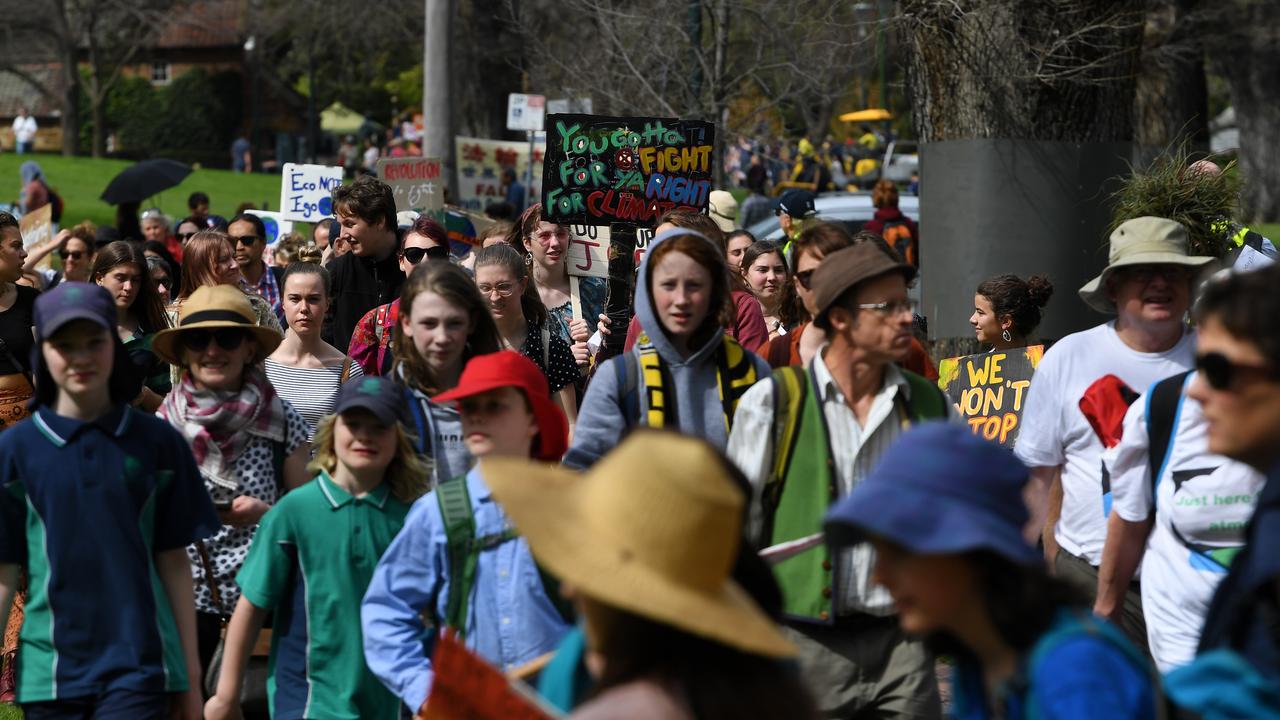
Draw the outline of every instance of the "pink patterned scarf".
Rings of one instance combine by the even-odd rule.
[[[238,392],[218,392],[197,389],[188,371],[184,372],[179,383],[167,396],[158,414],[180,431],[187,440],[202,475],[216,485],[234,491],[240,484],[234,470],[234,464],[254,435],[278,442],[285,440],[286,421],[283,403],[260,367],[247,367],[242,386]]]

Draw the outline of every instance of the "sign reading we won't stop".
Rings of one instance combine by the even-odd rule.
[[[939,364],[939,385],[974,432],[1006,447],[1013,448],[1020,430],[1021,418],[1031,380],[1043,354],[1044,346],[1037,346],[944,359]]]

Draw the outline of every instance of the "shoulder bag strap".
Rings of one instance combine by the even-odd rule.
[[[467,606],[475,576],[478,559],[472,548],[475,543],[476,527],[465,476],[441,484],[437,489],[437,500],[446,534],[450,577],[449,590],[444,621],[461,635],[465,635],[467,611]]]
[[[353,361],[351,357],[348,356],[344,358],[343,365],[339,380],[339,385],[345,384],[350,376]]]
[[[213,605],[217,608],[225,626],[228,617],[223,606],[222,597],[214,577],[213,566],[209,558],[206,546],[203,540],[196,540],[195,545],[198,556],[211,597]]]
[[[1156,488],[1168,462],[1181,405],[1184,385],[1191,372],[1187,371],[1154,383],[1147,392],[1145,413],[1149,442],[1149,462],[1152,498],[1154,504]]]

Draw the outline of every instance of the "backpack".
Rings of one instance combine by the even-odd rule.
[[[904,220],[893,220],[885,222],[881,232],[882,238],[908,263],[917,268],[919,267],[919,263],[917,243],[913,236],[911,226]]]
[[[477,537],[475,520],[465,475],[440,484],[436,489],[436,497],[446,535],[446,551],[451,579],[443,624],[456,630],[460,636],[465,636],[469,600],[474,586],[480,553],[497,547],[508,541],[517,539],[519,535],[510,527],[499,533]],[[545,595],[566,623],[572,624],[575,618],[572,609],[560,595],[558,581],[538,567]]]
[[[772,376],[774,405],[772,434],[774,453],[773,467],[763,492],[763,501],[770,517],[780,501],[790,458],[798,436],[801,411],[810,388],[808,373],[804,367],[786,366],[774,370]],[[912,425],[928,420],[945,418],[948,400],[935,384],[916,374],[902,370],[911,390],[910,398],[904,405],[899,401],[898,406]]]
[[[47,191],[51,208],[51,221],[55,224],[59,222],[63,214],[64,208],[64,199],[42,179],[41,182]]]

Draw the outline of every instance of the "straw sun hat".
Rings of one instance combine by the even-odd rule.
[[[152,349],[157,356],[173,365],[183,366],[181,339],[183,333],[198,329],[241,328],[257,341],[257,354],[252,363],[257,363],[272,353],[282,340],[282,334],[272,329],[258,326],[256,322],[256,315],[248,299],[242,291],[230,285],[199,286],[181,305],[178,326],[158,332],[153,338]]]
[[[740,540],[743,496],[729,479],[722,460],[702,442],[668,433],[638,430],[586,474],[510,459],[487,459],[479,466],[485,481],[544,566],[585,595],[600,602],[752,654],[776,657],[794,656],[795,649],[741,587],[730,578]]]

